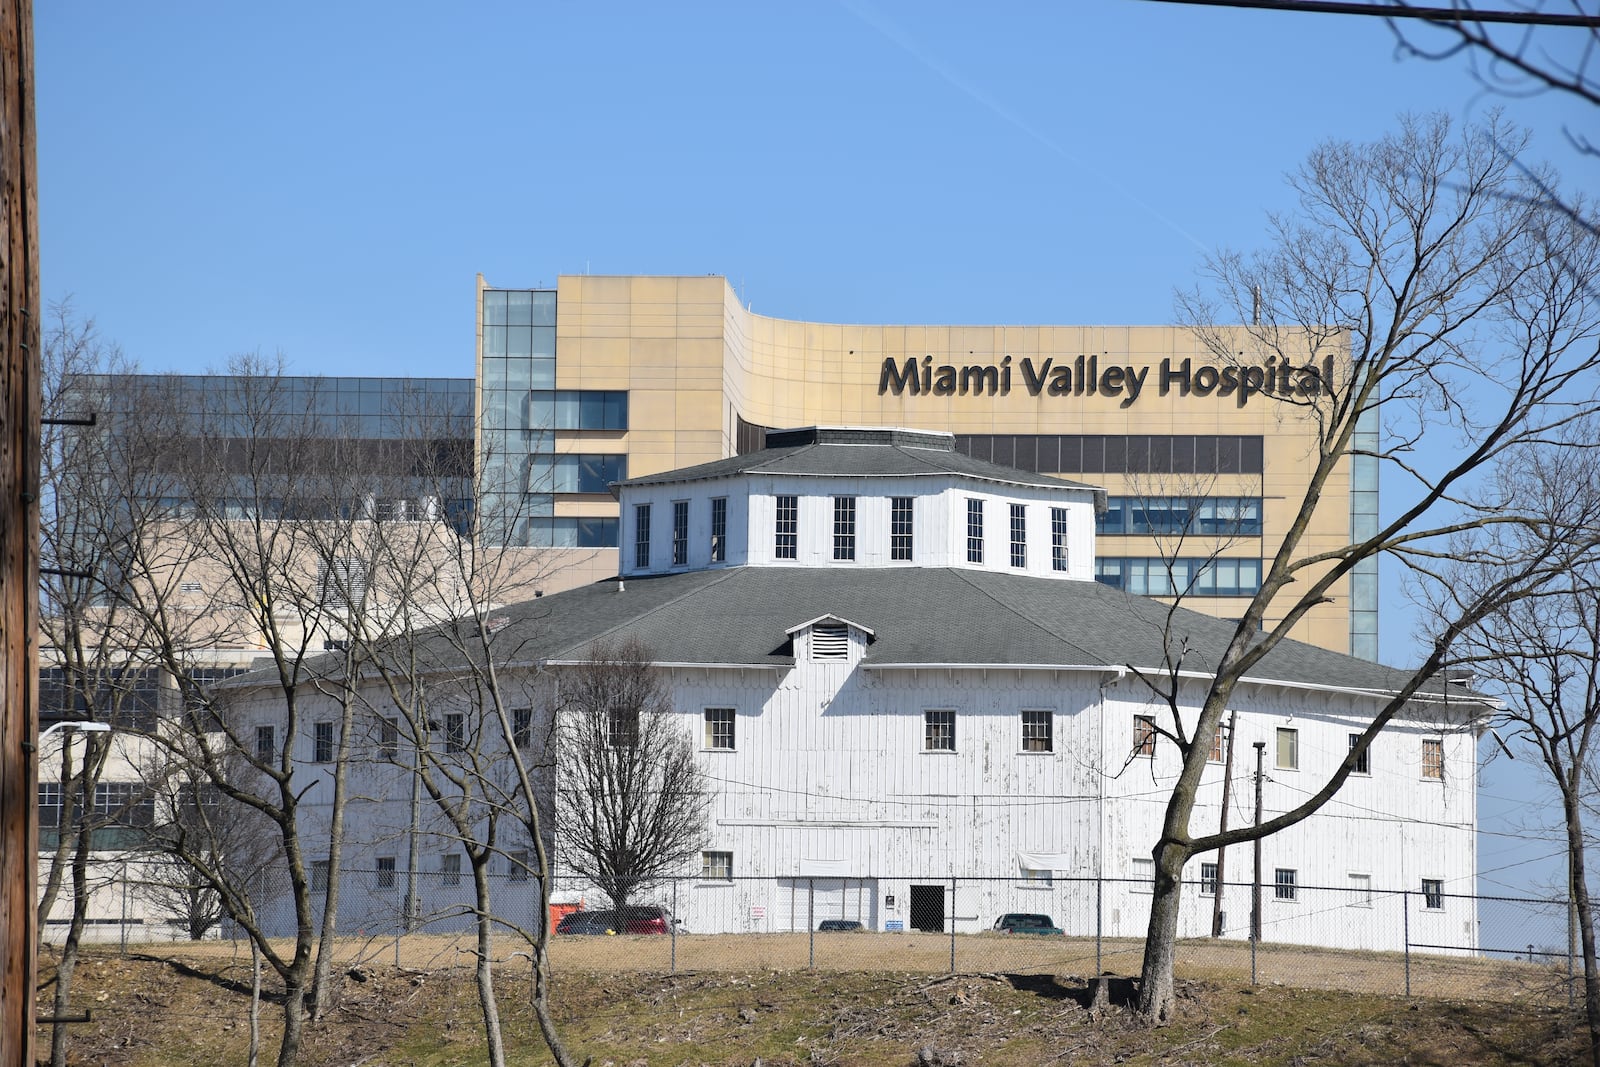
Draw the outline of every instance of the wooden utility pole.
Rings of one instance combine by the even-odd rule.
[[[0,211],[4,232],[0,249],[0,443],[0,687],[4,687],[0,711],[0,939],[4,945],[3,969],[0,973],[0,1067],[30,1067],[34,1063],[36,770],[34,750],[38,735],[36,718],[38,562],[38,487],[40,418],[39,295],[31,0],[0,0]]]
[[[1227,832],[1231,786],[1234,764],[1234,743],[1236,736],[1237,711],[1230,713],[1220,817],[1219,833]],[[1223,933],[1223,897],[1225,878],[1226,847],[1218,848],[1213,903],[1212,937],[1221,937]]]

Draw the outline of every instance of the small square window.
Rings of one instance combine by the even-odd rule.
[[[1047,710],[1025,710],[1021,712],[1022,720],[1022,751],[1027,752],[1051,752],[1053,747],[1052,728],[1052,713]]]
[[[1421,773],[1423,778],[1440,780],[1444,779],[1444,753],[1442,739],[1432,738],[1422,740],[1422,754]]]
[[[1202,862],[1200,870],[1200,894],[1208,896],[1216,896],[1218,883],[1218,864],[1214,862]]]
[[[326,859],[312,860],[311,879],[311,890],[320,892],[327,890],[329,883],[330,861]]]
[[[608,714],[607,723],[607,737],[610,747],[617,749],[631,748],[638,743],[639,719],[637,708],[611,708]]]
[[[1349,904],[1353,907],[1372,908],[1371,881],[1371,875],[1362,873],[1350,873],[1349,878],[1350,887]]]
[[[1298,770],[1298,729],[1279,727],[1276,731],[1276,753],[1275,765],[1277,769],[1292,770]]]
[[[529,878],[529,852],[525,850],[514,850],[507,855],[507,870],[508,880],[512,882],[526,882]]]
[[[456,854],[441,856],[441,884],[447,886],[456,886],[460,884],[461,872],[461,856]]]
[[[445,743],[446,751],[452,753],[459,753],[465,751],[466,743],[465,716],[459,713],[451,713],[444,716],[445,728]]]
[[[956,713],[952,710],[931,710],[925,712],[925,751],[955,751],[954,727]]]
[[[1021,870],[1021,880],[1023,885],[1033,888],[1047,888],[1053,886],[1053,870],[1032,868],[1024,866]]]
[[[707,708],[704,712],[704,744],[707,749],[722,750],[733,750],[735,746],[735,708]]]
[[[706,880],[731,881],[733,877],[733,853],[729,851],[702,851],[702,868],[701,877]]]
[[[1289,901],[1297,900],[1297,869],[1277,868],[1274,875],[1274,893],[1275,899]]]
[[[1425,909],[1438,910],[1443,909],[1444,903],[1443,881],[1439,879],[1423,879],[1421,883]]]
[[[257,760],[264,762],[270,762],[276,759],[277,753],[276,749],[275,730],[274,725],[257,725],[256,730],[256,740],[255,751]]]
[[[1211,745],[1208,754],[1208,761],[1220,763],[1225,761],[1225,725],[1219,721],[1217,728],[1212,737]]]
[[[1370,747],[1357,756],[1351,773],[1359,775],[1370,775]],[[1351,732],[1348,736],[1350,751],[1355,750],[1363,734]]]
[[[778,495],[775,499],[775,532],[774,559],[797,560],[798,530],[798,497],[794,495]]]
[[[1147,857],[1132,858],[1131,866],[1134,883],[1131,891],[1138,893],[1153,893],[1155,872],[1154,859]]]
[[[1136,715],[1133,720],[1133,755],[1137,757],[1149,757],[1154,756],[1157,736],[1154,716]]]
[[[396,885],[396,858],[392,856],[381,856],[376,858],[376,887],[382,889],[393,889]]]
[[[519,748],[526,748],[531,745],[532,737],[532,709],[527,707],[513,708],[511,714],[514,745]]]

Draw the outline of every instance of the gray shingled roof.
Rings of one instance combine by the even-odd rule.
[[[753,453],[631,479],[616,484],[627,487],[682,483],[748,474],[769,475],[858,477],[903,477],[937,475],[956,475],[1001,484],[1059,489],[1064,486],[1092,490],[1103,496],[1098,487],[980,460],[955,451],[953,434],[895,429],[813,427],[797,430],[770,431],[767,439],[770,447]]]
[[[585,660],[596,641],[636,638],[652,650],[657,663],[783,665],[794,662],[786,630],[827,613],[872,629],[876,635],[864,658],[864,665],[1004,665],[1161,668],[1168,606],[1099,584],[960,569],[740,567],[606,581],[510,606],[494,614],[505,622],[492,636],[493,655],[504,665]],[[1281,643],[1250,675],[1258,680],[1389,692],[1407,680],[1407,672],[1296,642]],[[1209,673],[1233,632],[1234,624],[1180,608],[1171,617],[1172,636],[1188,647],[1184,669]],[[444,661],[453,642],[434,638],[434,662]]]

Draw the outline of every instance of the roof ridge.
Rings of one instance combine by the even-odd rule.
[[[973,572],[960,568],[949,568],[956,577],[1010,613],[1027,621],[1036,628],[1082,654],[1086,662],[1097,658],[1096,654],[1019,609],[1011,602],[1000,598],[973,580],[973,574],[986,572]]]

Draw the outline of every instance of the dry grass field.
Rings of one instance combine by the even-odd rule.
[[[980,973],[1090,976],[1105,972],[1126,976],[1139,973],[1143,944],[1138,939],[1085,939],[991,934],[857,933],[643,936],[559,936],[552,939],[551,962],[556,973],[687,972],[718,971],[760,972],[805,970],[933,974]],[[1255,974],[1257,985],[1398,995],[1409,995],[1459,1001],[1484,1000],[1514,1002],[1564,993],[1565,971],[1542,964],[1467,956],[1361,952],[1262,943],[1256,951]],[[474,946],[468,937],[426,934],[398,938],[347,938],[340,942],[340,961],[345,964],[380,963],[417,968],[465,966]],[[1252,973],[1250,944],[1227,940],[1197,939],[1181,943],[1176,974],[1184,979],[1249,984]],[[188,956],[249,957],[245,945],[220,941],[139,948],[142,954],[158,955],[170,949]],[[526,964],[515,954],[523,945],[505,936],[497,942],[499,962],[512,967]]]

